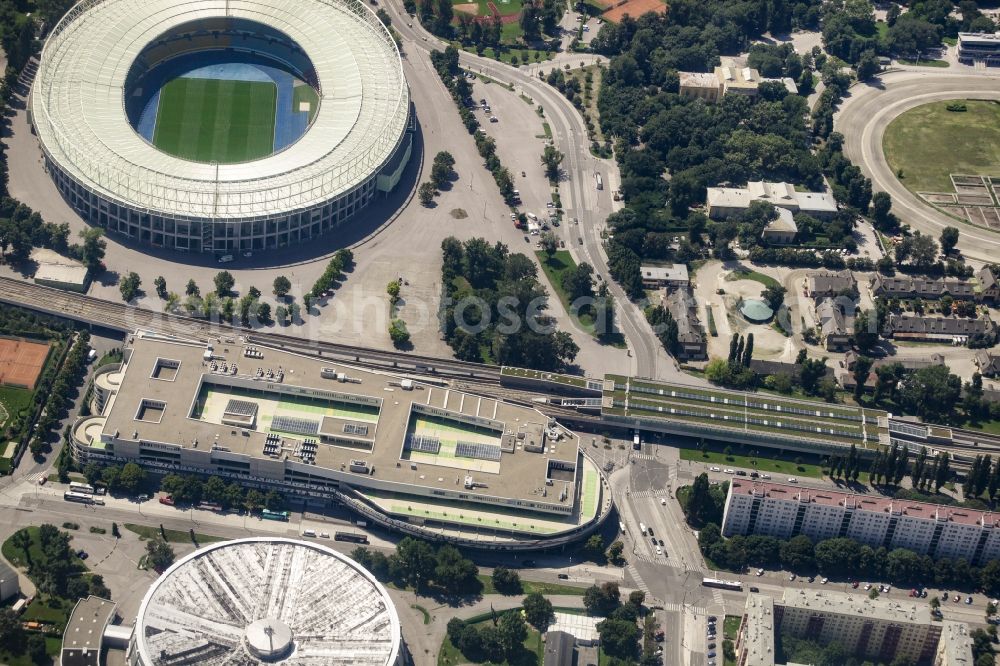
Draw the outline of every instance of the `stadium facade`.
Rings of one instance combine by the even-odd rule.
[[[402,636],[398,615],[385,588],[366,570],[348,557],[320,544],[274,537],[260,537],[210,544],[177,561],[149,588],[141,604],[126,654],[128,666],[164,666],[182,663],[207,665],[239,663],[326,664],[351,664],[363,666],[392,666],[403,663]]]
[[[63,197],[86,221],[144,244],[190,252],[230,253],[272,249],[313,239],[338,227],[398,182],[412,151],[409,93],[397,47],[389,31],[365,4],[356,0],[204,0],[181,3],[170,0],[84,0],[73,7],[51,33],[44,48],[29,102],[30,117],[49,171]],[[200,52],[231,53],[265,59],[291,72],[314,87],[320,102],[303,137],[266,157],[240,164],[201,163],[176,157],[158,149],[136,130],[127,110],[131,97],[142,94],[143,74],[174,59]]]

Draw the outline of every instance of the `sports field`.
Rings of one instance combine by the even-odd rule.
[[[902,183],[913,192],[953,192],[949,174],[1000,176],[1000,104],[991,101],[954,100],[926,104],[907,111],[892,121],[886,130],[883,140],[883,148],[887,161],[895,173],[902,169]],[[946,106],[958,102],[964,104],[967,111],[948,111]]]
[[[160,92],[153,138],[153,144],[165,152],[182,158],[200,162],[237,163],[266,157],[272,153],[274,144],[277,86],[272,82],[230,80],[211,78],[178,77],[167,83]]]

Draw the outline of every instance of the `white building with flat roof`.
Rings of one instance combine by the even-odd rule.
[[[734,479],[730,485],[723,517],[722,533],[726,536],[761,534],[788,539],[803,533],[814,541],[837,537],[848,537],[873,547],[904,548],[936,558],[962,558],[975,565],[1000,556],[1000,514],[991,512],[882,497],[871,497],[832,490],[804,488],[767,482]]]
[[[678,287],[687,285],[689,282],[689,273],[686,265],[682,264],[672,264],[674,265],[652,266],[645,265],[640,268],[643,286],[647,288],[670,287]]]
[[[937,666],[972,666],[972,653],[968,625],[956,622],[932,622],[928,605],[911,600],[899,601],[878,599],[827,590],[787,589],[780,600],[760,594],[750,594],[747,599],[736,641],[737,665],[742,666],[774,666],[776,643],[779,636],[806,638],[825,644],[838,643],[850,654],[859,658],[889,663],[901,658],[914,663],[933,663]]]
[[[969,63],[977,61],[982,61],[989,65],[997,64],[1000,60],[1000,32],[990,33],[976,33],[958,32],[957,50],[958,58],[962,63]]]
[[[786,209],[793,213],[804,213],[820,219],[832,217],[838,211],[836,202],[831,194],[824,192],[798,192],[792,184],[782,182],[778,183],[760,181],[749,182],[746,188],[716,187],[707,187],[707,204],[709,217],[716,219],[723,219],[740,213],[748,209],[754,201],[766,201],[778,208]]]

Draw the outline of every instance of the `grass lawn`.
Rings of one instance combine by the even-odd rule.
[[[520,654],[522,658],[512,662],[505,661],[501,662],[478,662],[498,666],[508,665],[513,666],[524,666],[541,664],[543,659],[543,641],[540,633],[528,625],[528,632],[524,643],[525,651]],[[459,664],[470,663],[450,641],[446,635],[440,649],[437,664],[441,666],[449,666]],[[492,620],[488,618],[472,625],[480,629],[492,624]]]
[[[524,596],[534,592],[537,592],[544,595],[570,595],[583,596],[586,590],[586,587],[578,587],[555,583],[528,581],[522,580],[522,591],[517,594],[512,596]],[[499,594],[493,584],[491,575],[481,574],[477,576],[483,586],[482,594]]]
[[[766,287],[776,286],[780,283],[776,279],[758,272],[744,269],[737,269],[727,274],[724,281],[729,281],[750,280],[758,282]]]
[[[273,151],[274,139],[277,88],[273,83],[178,77],[166,84],[161,91],[153,139],[154,145],[167,153],[186,159],[202,162],[237,163],[265,157]]]
[[[724,617],[723,630],[723,637],[726,639],[735,640],[742,620],[741,616],[735,615],[727,615]]]
[[[0,412],[0,426],[3,426],[9,418],[30,407],[32,399],[32,391],[20,388],[4,386],[0,388],[0,403],[4,407]]]
[[[754,470],[753,460],[757,461],[756,470],[763,472],[772,472],[794,476],[802,476],[816,478],[822,478],[822,470],[818,460],[807,462],[811,457],[805,454],[801,456],[804,462],[798,467],[794,462],[794,456],[790,459],[778,459],[759,456],[755,458],[751,456],[735,453],[731,456],[727,457],[723,452],[710,449],[706,450],[704,454],[695,448],[680,448],[680,459],[712,464],[722,467],[736,467]]]
[[[952,173],[979,175],[995,174],[1000,160],[1000,103],[989,101],[965,100],[966,112],[950,112],[946,108],[951,101],[936,102],[917,107],[902,114],[889,125],[883,139],[883,148],[887,161],[894,171],[903,170],[902,183],[912,191],[952,192],[953,188],[949,178]]]
[[[592,316],[588,314],[578,315],[571,309],[567,294],[562,287],[562,276],[568,271],[577,267],[570,252],[566,250],[557,250],[550,259],[544,251],[536,251],[536,255],[553,290],[558,296],[565,309],[571,314],[581,327],[589,333],[593,334],[594,324]]]
[[[875,25],[876,29],[877,36],[880,41],[884,41],[887,37],[889,25],[884,21],[877,21]]]
[[[128,530],[136,534],[142,539],[153,539],[160,536],[160,530],[156,527],[147,526],[125,523],[124,527]],[[165,529],[166,541],[174,543],[191,543],[190,533],[187,531]],[[227,538],[195,533],[195,537],[199,544],[203,544],[221,541],[225,541]]]
[[[946,68],[951,66],[947,61],[933,59],[927,60],[923,59],[919,60],[903,59],[899,59],[898,62],[905,65],[940,68]]]
[[[977,423],[966,423],[963,427],[967,429],[980,431],[987,433],[1000,435],[1000,421],[992,420],[994,421],[985,421]]]

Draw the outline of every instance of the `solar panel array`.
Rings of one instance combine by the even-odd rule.
[[[440,441],[437,437],[409,434],[405,444],[405,449],[414,451],[435,454],[439,453],[440,447]]]
[[[345,423],[343,429],[344,434],[349,434],[363,436],[367,436],[369,429],[368,425],[349,423]]]
[[[287,416],[275,416],[272,421],[271,429],[283,432],[305,435],[317,435],[320,425],[319,421],[297,417]]]
[[[257,403],[251,401],[236,399],[230,399],[225,409],[225,414],[241,417],[247,417],[254,416],[257,412],[258,407]]]
[[[490,444],[463,442],[456,442],[456,446],[455,455],[461,457],[495,461],[499,461],[501,457],[501,448],[496,445]]]

